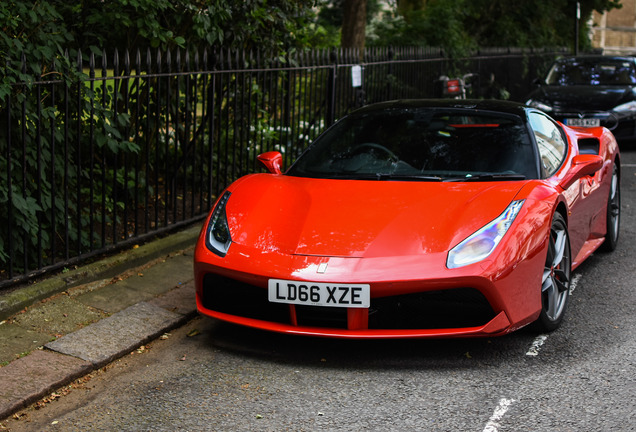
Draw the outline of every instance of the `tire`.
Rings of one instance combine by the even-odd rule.
[[[549,332],[558,328],[563,320],[569,297],[571,274],[571,253],[568,230],[564,219],[560,213],[554,213],[549,236],[549,245],[542,279],[541,294],[541,311],[538,319],[534,324],[535,329],[542,332]]]
[[[599,250],[606,252],[610,252],[615,250],[618,242],[620,223],[620,207],[621,203],[620,196],[620,178],[618,168],[616,164],[614,164],[612,177],[607,206],[606,227],[606,233],[605,240]]]

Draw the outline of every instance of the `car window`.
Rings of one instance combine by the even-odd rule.
[[[532,140],[525,124],[519,116],[474,110],[430,108],[402,108],[360,113],[347,117],[336,124],[311,145],[287,173],[294,176],[328,178],[380,179],[389,177],[393,179],[406,178],[426,180],[450,180],[457,181],[490,177],[490,181],[498,179],[517,180],[528,178],[537,178],[536,163]]]
[[[547,178],[557,170],[565,158],[567,146],[560,129],[554,122],[545,115],[532,111],[529,115],[529,120],[532,127],[539,152],[541,161],[541,174],[543,178]]]
[[[547,85],[631,85],[636,84],[636,71],[633,63],[627,60],[617,59],[581,59],[575,58],[557,62],[552,67],[546,80]]]

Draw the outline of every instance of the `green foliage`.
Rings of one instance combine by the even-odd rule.
[[[49,2],[43,1],[30,2],[12,1],[0,1],[0,57],[5,63],[6,67],[0,69],[0,99],[6,97],[11,91],[11,85],[17,82],[34,82],[34,76],[45,75],[59,62],[57,55],[61,53],[62,47],[71,40],[61,20],[61,16]],[[25,55],[26,70],[22,70],[22,55]]]
[[[46,177],[42,178],[43,161],[54,165],[50,152],[38,154],[34,138],[37,134],[38,103],[27,96],[28,90],[40,76],[55,74],[55,78],[60,78],[55,71],[57,65],[69,66],[59,56],[63,45],[70,40],[60,22],[60,16],[49,2],[23,2],[8,1],[0,3],[0,54],[5,67],[0,69],[0,169],[0,208],[7,209],[13,207],[13,225],[21,229],[1,233],[0,264],[8,259],[9,234],[12,236],[12,245],[14,249],[25,250],[25,243],[34,244],[38,239],[39,217],[45,209],[46,194],[22,193],[21,188],[31,188],[39,183],[51,188]],[[10,108],[13,115],[19,115],[22,109],[26,112],[17,130],[11,130],[6,120]],[[21,151],[17,148],[9,149],[8,141],[20,142],[18,138],[23,129],[26,134],[25,146]],[[0,226],[9,227],[8,214],[3,211],[0,215]],[[15,93],[14,104],[8,109],[6,102],[11,93]],[[44,109],[44,118],[54,116],[54,112]],[[39,137],[40,142],[46,142],[49,137]],[[14,173],[23,173],[19,179]],[[11,169],[11,184],[8,176]]]
[[[251,50],[262,49],[278,52],[288,52],[295,48],[300,48],[303,42],[307,37],[309,21],[313,16],[312,8],[314,0],[251,0],[238,2],[230,0],[224,0],[231,16],[231,20],[223,24],[227,46]]]
[[[97,146],[114,155],[134,152],[136,147],[121,135],[130,119],[126,114],[114,117],[107,100],[101,100],[107,104],[95,103],[94,92],[78,84],[85,77],[70,59],[78,57],[76,52],[66,53],[64,47],[74,41],[53,1],[39,1],[25,2],[10,1],[0,3],[0,50],[6,67],[0,70],[0,209],[12,208],[11,216],[7,211],[0,212],[1,242],[0,264],[8,262],[10,244],[18,267],[50,258],[45,255],[54,245],[65,246],[65,241],[53,234],[67,232],[70,240],[81,249],[89,239],[82,229],[88,223],[82,194],[72,194],[65,207],[62,201],[54,197],[54,190],[75,191],[88,175],[79,155],[86,150],[67,144],[89,142],[89,117],[98,132],[95,139]],[[62,85],[49,85],[50,81],[58,82]],[[66,111],[73,114],[69,116],[61,115]],[[76,96],[65,98],[65,94]],[[67,105],[57,105],[62,101]]]
[[[169,28],[166,21],[171,16],[177,13],[171,1],[167,0],[114,0],[110,1],[92,0],[84,0],[80,2],[70,2],[63,0],[55,0],[55,6],[69,28],[80,48],[86,49],[91,46],[106,47],[114,46],[121,48],[125,46],[152,47],[179,45],[184,44],[184,39],[176,34],[173,29]]]
[[[401,0],[391,13],[384,14],[371,24],[367,33],[368,44],[377,46],[408,45],[439,46],[452,56],[463,55],[478,47],[533,47],[537,48],[563,46],[573,46],[574,26],[574,19],[576,12],[576,0],[537,0],[518,2],[512,2],[508,0]],[[621,6],[619,0],[581,0],[580,43],[582,49],[590,49],[590,42],[588,38],[588,20],[593,10],[601,12]]]
[[[374,22],[370,29],[369,46],[435,46],[444,48],[448,54],[454,56],[466,54],[469,50],[477,47],[476,42],[470,37],[470,33],[466,31],[464,17],[457,11],[462,9],[465,0],[441,0],[428,2],[424,9],[407,9],[401,14],[396,12],[383,15],[382,19]]]
[[[511,2],[503,0],[475,0],[464,3],[466,29],[478,42],[482,46],[509,46],[532,47],[561,46],[572,46],[574,37],[574,21],[576,14],[576,0],[538,0],[522,2]],[[590,48],[587,24],[593,10],[601,12],[620,6],[618,1],[614,0],[581,0],[580,42],[583,48]]]
[[[264,49],[288,49],[304,38],[307,28],[308,20],[312,15],[313,0],[248,0],[244,1],[222,0],[112,0],[107,2],[100,0],[86,0],[76,3],[63,0],[53,0],[64,22],[69,23],[69,29],[79,47],[85,50],[92,46],[134,50],[138,49],[205,46],[222,45],[227,48]]]

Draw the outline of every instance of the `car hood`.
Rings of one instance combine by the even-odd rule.
[[[526,182],[478,182],[470,183],[342,180],[309,179],[282,175],[256,174],[243,178],[230,187],[232,194],[227,203],[226,212],[233,242],[264,252],[339,257],[371,257],[411,255],[446,251],[502,213]]]
[[[574,85],[570,86],[543,86],[533,92],[529,97],[530,98],[546,102],[558,111],[575,110],[592,110],[603,111],[610,110],[621,104],[635,99],[634,91],[631,86],[593,86]]]

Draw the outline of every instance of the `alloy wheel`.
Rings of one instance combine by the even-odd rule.
[[[541,292],[542,302],[542,310],[539,322],[544,330],[554,330],[560,323],[563,317],[569,295],[571,268],[571,255],[568,232],[563,218],[557,213],[554,218],[550,232],[549,243],[545,266],[543,272]]]

